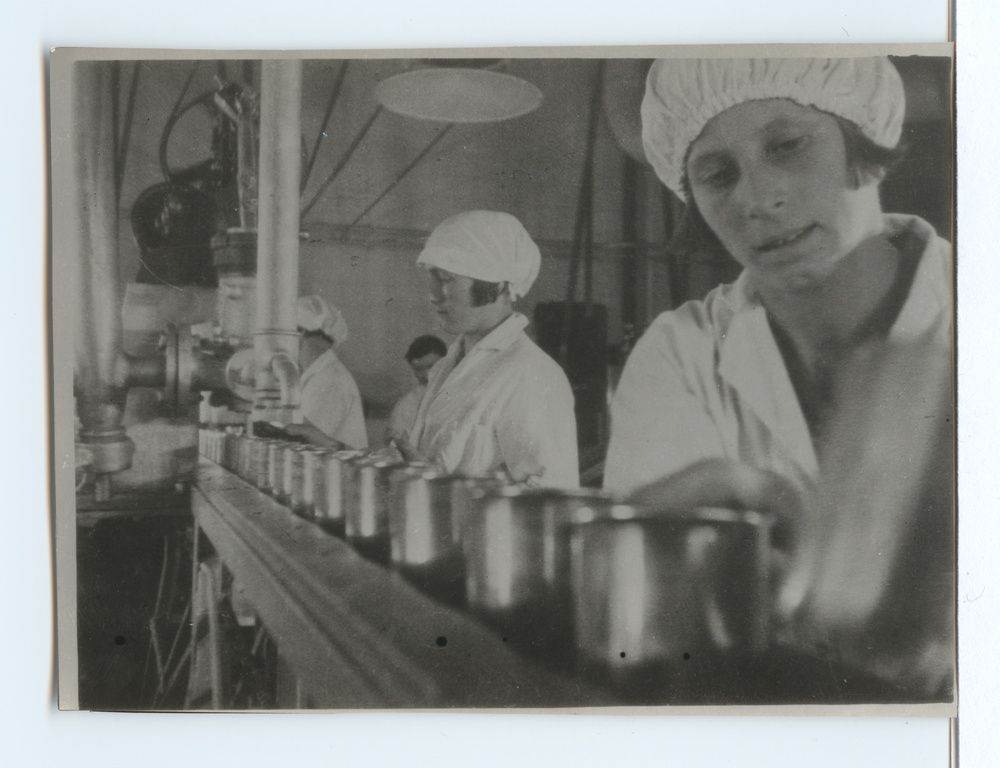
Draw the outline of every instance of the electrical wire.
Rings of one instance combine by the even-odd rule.
[[[337,165],[320,186],[307,204],[302,207],[300,215],[303,219],[315,205],[346,165],[377,119],[382,112],[382,107],[378,106],[357,135]]]
[[[454,127],[455,123],[448,123],[436,136],[378,197],[363,210],[348,226],[348,228],[355,226],[362,219],[390,193],[449,132]]]
[[[333,111],[339,99],[350,61],[346,59],[338,72],[318,131],[302,177],[300,193],[304,192],[314,166],[323,138],[327,135],[326,130]]]
[[[214,91],[210,91],[195,98],[185,104],[184,99],[197,72],[202,62],[196,61],[188,75],[166,121],[161,137],[158,154],[161,171],[166,181],[171,181],[171,176],[167,160],[167,150],[169,138],[177,121],[191,108],[207,99],[212,99]]]
[[[134,115],[134,111],[139,81],[140,63],[134,62],[126,107],[124,124],[122,128],[120,141],[116,139],[115,174],[116,199],[120,200],[121,192],[124,180],[124,174]]]

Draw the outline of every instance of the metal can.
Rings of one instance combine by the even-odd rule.
[[[351,480],[349,486],[345,486],[345,536],[359,553],[377,562],[388,563],[390,552],[388,525],[388,511],[390,494],[389,475],[394,468],[401,466],[403,462],[377,458],[365,458],[351,461],[348,476]]]
[[[287,444],[282,441],[275,440],[268,443],[267,464],[267,491],[277,499],[280,495],[282,486],[284,463],[284,450]]]
[[[474,509],[479,507],[487,496],[498,492],[509,484],[506,474],[501,472],[493,474],[472,476],[466,475],[452,475],[449,485],[449,498],[452,514],[452,535],[455,543],[461,547],[468,518]]]
[[[253,437],[250,448],[250,463],[248,481],[260,490],[266,492],[268,488],[268,449],[269,441],[262,438]]]
[[[367,452],[358,450],[345,450],[343,451],[323,452],[320,456],[314,494],[315,498],[314,511],[317,522],[324,530],[342,538],[344,534],[344,486],[348,462],[365,456]]]
[[[448,477],[426,464],[408,464],[391,469],[389,477],[390,488],[389,521],[392,560],[394,564],[413,565],[423,565],[442,556],[454,547],[452,528],[450,497],[443,492],[449,489],[441,481]]]
[[[225,439],[225,433],[218,430],[214,430],[211,435],[210,442],[210,459],[216,463],[221,465],[223,461],[223,451]]]
[[[407,580],[426,593],[444,602],[455,605],[464,605],[465,588],[464,563],[460,544],[454,529],[454,511],[452,501],[452,489],[454,485],[465,482],[465,478],[438,472],[428,465],[411,465],[395,468],[390,475],[391,495],[389,507],[389,527],[391,560],[393,565]]]
[[[321,477],[320,464],[322,449],[305,447],[300,450],[300,457],[301,469],[299,482],[293,487],[292,500],[292,507],[295,512],[306,518],[313,519],[315,515],[315,505],[317,477]]]
[[[501,631],[513,645],[558,666],[568,667],[573,664],[572,621],[572,595],[570,573],[570,524],[578,511],[587,510],[593,515],[604,515],[614,502],[607,494],[588,490],[566,491],[508,486],[500,490],[484,495],[480,503],[469,510],[464,529],[463,542],[466,570],[466,594],[469,607],[478,615]]]
[[[294,507],[296,491],[301,495],[302,464],[301,453],[303,446],[297,443],[288,443],[284,448],[282,462],[282,478],[278,496],[279,502],[290,508]]]
[[[222,445],[222,451],[221,462],[223,467],[228,470],[232,470],[234,463],[235,445],[237,436],[227,431],[223,432]]]
[[[250,476],[250,458],[253,439],[249,436],[240,434],[238,446],[238,465],[237,472],[242,479],[248,480]]]
[[[572,525],[571,539],[575,642],[580,666],[615,687],[625,698],[639,702],[710,703],[732,700],[734,680],[751,677],[754,657],[764,650],[769,639],[770,613],[766,596],[771,518],[752,512],[700,508],[684,514],[666,514],[619,504],[610,515],[588,518],[580,515]]]
[[[241,465],[244,439],[241,434],[233,433],[231,440],[231,454],[230,458],[231,466],[231,471],[239,476],[241,472]]]

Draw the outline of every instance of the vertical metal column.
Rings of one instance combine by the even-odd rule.
[[[287,422],[296,420],[299,402],[298,339],[296,331],[296,300],[298,295],[301,150],[301,61],[264,61],[261,73],[260,142],[257,265],[256,329],[254,342],[255,364],[255,418]]]
[[[96,500],[107,500],[110,495],[110,473],[130,467],[134,446],[125,434],[123,423],[127,362],[121,352],[121,307],[118,266],[118,213],[114,172],[114,125],[112,116],[111,65],[103,62],[80,62],[74,70],[74,93],[76,177],[78,229],[80,246],[76,261],[80,299],[76,330],[75,381],[80,422],[80,441],[90,449],[94,458],[93,467],[96,474],[95,493]]]

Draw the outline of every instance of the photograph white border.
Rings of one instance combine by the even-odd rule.
[[[361,716],[372,728],[351,718],[320,724],[310,717],[269,716],[266,730],[258,718],[144,716],[57,714],[52,709],[51,563],[46,561],[50,533],[43,510],[46,501],[44,403],[44,292],[45,177],[43,48],[47,45],[315,48],[526,44],[530,45],[713,42],[842,42],[929,41],[947,40],[949,12],[945,2],[840,2],[823,6],[779,0],[750,4],[704,2],[682,12],[663,3],[616,3],[612,12],[583,11],[574,3],[511,3],[482,12],[459,3],[384,3],[339,17],[329,2],[242,3],[241,10],[180,1],[163,8],[130,7],[108,2],[81,4],[49,0],[22,8],[2,33],[15,101],[2,130],[14,174],[4,193],[13,226],[6,285],[21,285],[6,308],[15,359],[27,359],[26,370],[8,386],[8,403],[13,403],[11,482],[8,579],[13,594],[7,604],[13,623],[4,640],[13,681],[6,705],[26,718],[13,741],[39,764],[70,755],[76,764],[112,765],[143,754],[147,765],[171,764],[204,753],[206,764],[222,751],[245,766],[272,764],[280,757],[316,755],[323,761],[353,757],[374,765],[389,755],[432,755],[439,766],[466,755],[463,744],[490,744],[480,764],[508,763],[517,748],[529,747],[533,764],[546,760],[665,762],[669,754],[685,765],[715,765],[727,743],[745,765],[811,764],[894,765],[931,766],[948,747],[948,730],[936,721],[809,720],[731,719],[712,725],[700,721],[654,718],[611,724],[590,719],[521,717]],[[991,97],[969,102],[970,94],[992,94],[997,45],[991,4],[982,0],[958,0],[959,171],[959,240],[963,249],[986,248],[986,227],[994,215],[985,191],[964,184],[985,184],[997,168]],[[997,419],[986,388],[998,380],[996,354],[974,355],[964,341],[972,333],[989,339],[991,300],[984,293],[996,278],[995,258],[959,264],[962,475],[959,498],[964,507],[992,509],[996,493],[968,478],[982,471]],[[998,537],[975,524],[975,537],[962,530],[959,599],[961,619],[963,760],[975,765],[976,746],[964,747],[964,735],[987,717],[980,696],[995,677],[996,665],[976,643],[984,626],[967,623],[968,614],[995,609],[996,599],[987,589],[988,542]],[[983,674],[969,677],[964,666],[985,662]],[[961,158],[974,147],[977,154],[967,173]],[[612,746],[596,747],[598,736],[607,736]],[[199,740],[219,739],[217,748]]]

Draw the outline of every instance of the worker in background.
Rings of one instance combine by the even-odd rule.
[[[423,335],[415,339],[410,345],[405,355],[405,359],[412,371],[417,383],[397,401],[391,412],[387,432],[387,439],[403,438],[415,422],[417,411],[427,385],[430,370],[447,352],[447,347],[441,339],[433,335]]]
[[[326,447],[360,449],[366,448],[368,444],[361,397],[353,377],[337,356],[334,350],[347,339],[348,331],[347,324],[340,312],[319,295],[299,297],[297,304],[297,324],[300,337],[299,354],[301,397],[302,424],[286,425],[285,430],[293,436],[300,437],[312,444]]]
[[[882,213],[879,185],[896,160],[905,109],[903,81],[887,58],[825,59],[660,59],[650,68],[642,108],[643,140],[647,156],[661,180],[688,204],[688,214],[703,236],[714,238],[744,267],[739,279],[658,318],[634,347],[615,395],[604,485],[640,501],[667,507],[725,506],[776,512],[789,526],[794,577],[779,599],[780,614],[822,644],[837,639],[836,654],[921,696],[939,696],[951,683],[951,508],[938,503],[912,546],[906,544],[926,510],[917,501],[923,466],[936,466],[935,485],[948,488],[950,462],[933,454],[950,442],[929,436],[949,433],[951,410],[947,387],[952,335],[951,248],[926,222],[914,216]],[[871,391],[892,391],[898,419],[872,434],[881,412]],[[910,382],[898,388],[865,384],[861,375],[885,370],[882,381]],[[889,569],[912,576],[890,600]],[[884,462],[883,481],[871,482],[872,462]],[[920,439],[906,437],[921,423],[928,429]],[[831,475],[839,476],[839,488],[823,487]],[[859,505],[837,511],[849,497]]]
[[[433,369],[414,424],[407,437],[395,442],[408,460],[430,460],[447,470],[471,475],[503,471],[514,482],[557,487],[576,487],[579,481],[574,403],[570,385],[561,367],[526,335],[527,318],[513,308],[516,300],[527,294],[540,269],[540,251],[520,222],[506,212],[470,211],[447,219],[433,230],[417,262],[427,270],[431,291],[431,300],[446,333],[458,335],[444,359]]]

